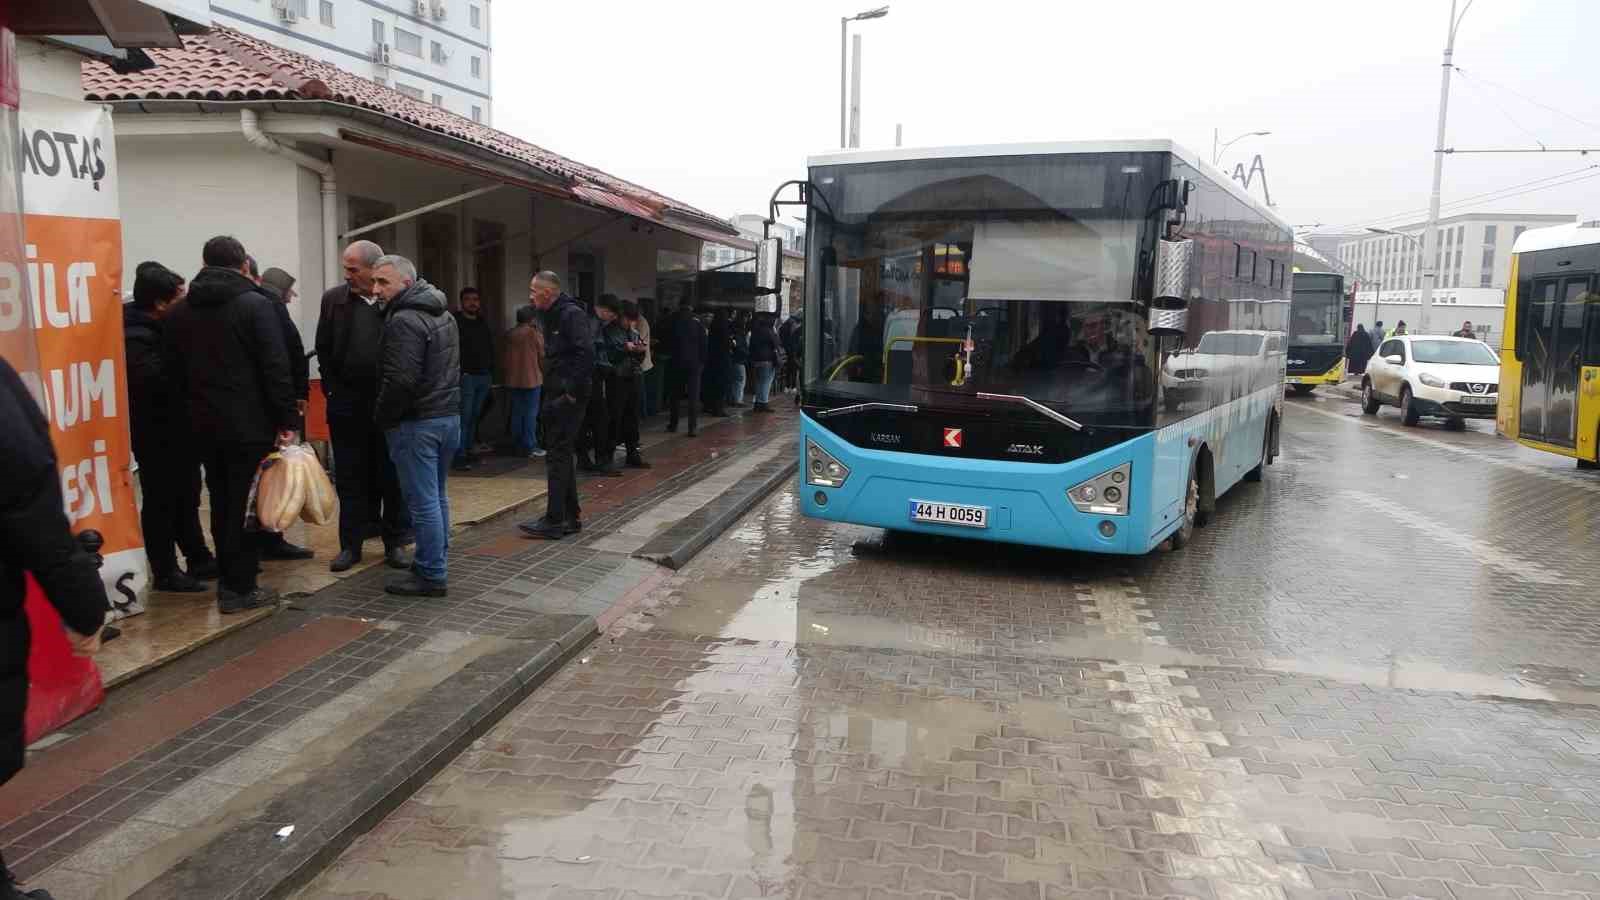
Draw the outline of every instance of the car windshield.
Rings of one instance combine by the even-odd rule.
[[[1486,344],[1476,341],[1458,341],[1423,340],[1411,342],[1411,347],[1414,360],[1419,363],[1494,366],[1499,364],[1499,360]]]
[[[962,405],[985,393],[1022,395],[1073,417],[1129,422],[1154,402],[1153,351],[1142,305],[1134,301],[1139,242],[1146,234],[1145,203],[1162,172],[1160,156],[1144,154],[1092,154],[1081,156],[1030,156],[890,162],[814,169],[806,314],[806,375],[811,388],[849,399]]]

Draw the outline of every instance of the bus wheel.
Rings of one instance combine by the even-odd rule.
[[[1408,386],[1403,386],[1401,394],[1401,401],[1402,421],[1405,426],[1416,426],[1420,420],[1420,414],[1415,407],[1411,390]]]
[[[1192,463],[1186,493],[1182,517],[1179,527],[1169,538],[1170,546],[1173,551],[1181,550],[1190,543],[1196,527],[1199,511],[1200,488],[1196,463]]]
[[[1272,463],[1272,441],[1275,424],[1273,417],[1269,417],[1265,425],[1262,451],[1258,465],[1245,473],[1244,480],[1250,482],[1258,482],[1262,481],[1265,467]]]

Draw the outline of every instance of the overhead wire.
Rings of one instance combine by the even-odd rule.
[[[1557,185],[1545,184],[1600,168],[1598,163],[1516,184],[1509,185],[1476,195],[1470,195],[1441,204],[1441,209],[1452,208],[1466,204],[1495,199],[1506,199]],[[1321,226],[1330,229],[1343,229],[1376,225],[1412,217],[1428,211],[1428,206],[1403,210],[1386,215],[1346,223]]]
[[[1527,135],[1543,150],[1548,149],[1547,145],[1533,132],[1512,116],[1510,112],[1492,100],[1479,93],[1475,79],[1470,79],[1456,66],[1455,72],[1460,75],[1463,85],[1471,85],[1472,89],[1469,93],[1472,97],[1488,104],[1498,112],[1517,129]]]
[[[1525,95],[1509,87],[1485,78],[1474,73],[1471,77],[1480,83],[1502,90],[1526,102],[1561,116],[1586,127],[1600,131],[1600,124],[1588,121],[1557,108]],[[1452,66],[1453,70],[1465,78],[1468,74],[1458,66]]]

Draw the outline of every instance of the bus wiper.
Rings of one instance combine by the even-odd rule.
[[[827,418],[840,415],[844,415],[867,411],[888,411],[912,413],[917,413],[920,409],[916,405],[882,402],[868,402],[821,410],[815,414],[817,418]]]
[[[1076,431],[1082,431],[1082,424],[1043,404],[1021,395],[996,394],[979,392],[975,396],[981,400],[1006,402],[1025,405],[1037,412]]]

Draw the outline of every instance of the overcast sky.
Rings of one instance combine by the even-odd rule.
[[[891,147],[898,122],[909,146],[1168,136],[1208,157],[1215,127],[1227,138],[1256,129],[1273,134],[1237,142],[1222,161],[1226,168],[1262,153],[1274,202],[1292,224],[1397,225],[1425,218],[1448,0],[966,0],[893,0],[887,18],[851,25],[864,36],[862,148]],[[762,211],[779,182],[803,175],[806,156],[838,145],[839,18],[882,2],[728,0],[539,2],[503,0],[494,4],[496,126],[719,215]],[[1600,95],[1593,71],[1600,15],[1598,0],[1475,0],[1458,33],[1447,147],[1600,147]],[[1573,184],[1446,207],[1445,213],[1474,211],[1576,213],[1600,219],[1600,159],[1597,155],[1456,155],[1445,158],[1444,203],[1572,172]]]

